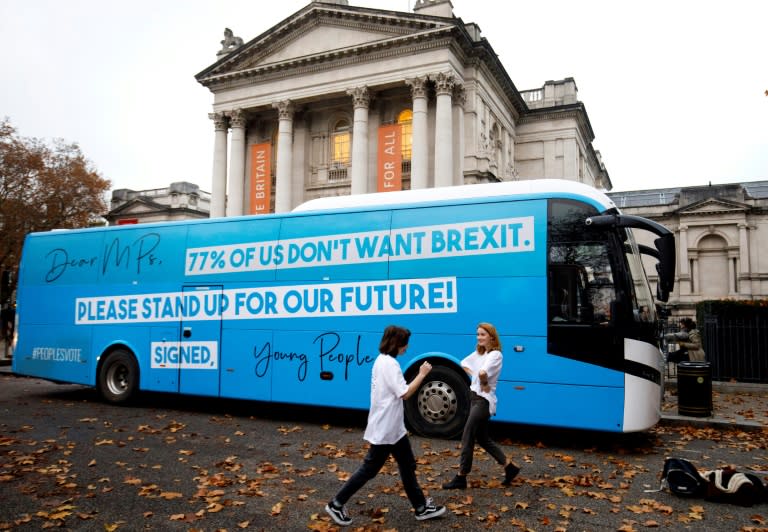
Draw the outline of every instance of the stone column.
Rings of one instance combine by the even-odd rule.
[[[678,258],[678,291],[680,295],[689,295],[692,291],[693,280],[690,274],[688,252],[687,231],[688,227],[685,225],[679,225],[679,233],[677,254]]]
[[[279,118],[277,149],[276,183],[275,188],[275,212],[279,213],[291,211],[291,189],[293,138],[293,120],[294,108],[291,101],[286,100],[272,105],[278,110]]]
[[[411,189],[427,188],[428,182],[428,138],[427,115],[427,77],[418,77],[404,81],[410,86],[413,103],[412,138],[411,177]]]
[[[737,257],[732,257],[729,255],[727,256],[728,274],[728,292],[729,296],[735,295],[736,291],[736,278],[735,280],[736,273],[734,259]]]
[[[751,295],[752,291],[751,282],[751,272],[749,256],[749,248],[748,225],[745,223],[738,223],[739,235],[739,278],[743,281],[739,283],[739,293],[746,295]]]
[[[464,185],[464,168],[463,166],[465,153],[464,108],[466,101],[466,92],[463,86],[458,84],[454,87],[453,102],[453,111],[457,126],[456,129],[458,137],[455,150],[453,156],[453,165],[454,169],[453,180],[454,185]]]
[[[228,127],[228,119],[222,111],[215,113],[209,113],[209,118],[214,121],[215,133],[211,195],[210,217],[212,218],[225,216],[226,210],[227,147]]]
[[[352,138],[351,181],[351,195],[368,193],[368,114],[370,101],[368,88],[363,86],[348,90],[347,94],[353,97],[354,114]]]
[[[691,269],[691,292],[695,294],[701,293],[701,288],[699,276],[699,270],[698,257],[696,256],[692,258]]]
[[[228,192],[226,206],[226,216],[238,216],[243,214],[243,201],[245,173],[245,132],[246,120],[245,113],[240,109],[235,109],[229,113],[230,122],[232,130],[230,150],[230,162]]]
[[[452,114],[452,96],[455,83],[455,79],[453,75],[445,73],[439,73],[435,76],[436,96],[435,150],[435,187],[451,186],[453,182],[453,137]]]

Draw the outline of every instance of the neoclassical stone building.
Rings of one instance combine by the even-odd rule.
[[[110,204],[110,210],[104,217],[109,225],[120,225],[167,221],[176,221],[200,218],[208,218],[210,209],[210,193],[200,190],[199,186],[188,182],[174,182],[168,187],[137,191],[129,189],[113,189]]]
[[[677,248],[676,284],[668,304],[676,315],[694,316],[696,302],[711,299],[768,299],[768,181],[608,193],[623,213],[638,215],[655,220],[675,232]],[[642,232],[635,232],[638,239],[647,238],[644,244],[652,246],[651,238]],[[652,259],[647,259],[645,265],[646,272],[655,272]]]
[[[355,7],[346,0],[315,1],[246,43],[227,28],[217,61],[195,77],[215,95],[211,117],[215,131],[211,207],[211,217],[288,211],[302,202],[316,197],[543,177],[575,180],[610,191],[610,177],[592,143],[594,136],[584,105],[578,100],[575,80],[550,81],[533,90],[519,91],[478,26],[455,16],[450,0],[417,0],[412,13]]]

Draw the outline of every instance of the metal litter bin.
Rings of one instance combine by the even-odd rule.
[[[678,414],[682,416],[703,417],[711,417],[713,412],[711,367],[709,362],[689,361],[683,361],[678,364],[677,371],[678,399]]]

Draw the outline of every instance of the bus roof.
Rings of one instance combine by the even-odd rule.
[[[522,195],[547,197],[554,196],[578,196],[588,198],[607,209],[615,207],[614,202],[604,193],[585,184],[567,180],[555,179],[542,179],[482,184],[476,184],[446,187],[340,196],[325,197],[307,201],[294,208],[292,212],[301,212],[323,210],[418,203],[456,199],[487,198]]]

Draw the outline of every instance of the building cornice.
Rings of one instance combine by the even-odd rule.
[[[225,89],[237,88],[272,81],[303,75],[315,74],[357,64],[362,64],[394,57],[421,52],[428,50],[445,48],[452,28],[443,28],[432,34],[432,38],[442,34],[444,39],[422,39],[412,36],[394,41],[382,42],[375,46],[368,44],[345,48],[323,53],[299,57],[281,62],[271,63],[239,71],[215,76],[199,81],[210,89],[215,92]]]
[[[555,107],[538,109],[532,110],[518,120],[517,125],[520,126],[544,121],[548,121],[562,119],[575,119],[584,139],[591,143],[594,138],[594,133],[588,119],[583,103],[579,102],[576,103]]]

